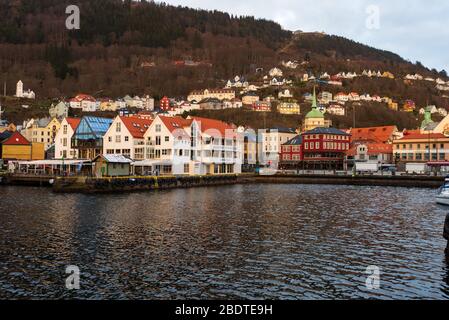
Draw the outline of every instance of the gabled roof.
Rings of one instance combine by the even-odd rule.
[[[8,138],[2,142],[2,145],[30,145],[31,143],[21,134],[17,131],[16,131]]]
[[[10,137],[13,133],[13,132],[6,130],[2,132],[0,132],[0,143]]]
[[[191,119],[185,119],[181,117],[174,117],[158,116],[170,132],[174,132],[176,130],[183,129],[190,126],[193,120]]]
[[[81,120],[80,118],[66,118],[66,120],[70,126],[71,126],[74,131],[75,131],[79,124]]]
[[[315,128],[315,129],[305,132],[304,135],[317,134],[323,134],[340,135],[349,136],[351,135],[341,130],[334,128]]]
[[[199,123],[200,123],[200,128],[202,132],[208,131],[208,135],[209,134],[213,133],[213,130],[219,131],[223,138],[226,134],[226,130],[235,130],[236,128],[235,126],[224,122],[219,120],[205,118],[197,117],[192,117],[191,119]]]
[[[137,116],[125,117],[121,116],[120,118],[130,133],[133,137],[139,139],[143,139],[145,133],[153,122],[154,121],[148,118],[136,117]]]
[[[301,145],[303,141],[302,136],[300,135],[298,135],[296,136],[285,143],[282,145]]]
[[[132,160],[128,158],[123,155],[113,154],[103,154],[105,155],[100,155],[96,157],[93,161],[95,162],[97,159],[101,158],[105,160],[106,162],[111,163],[132,164]]]

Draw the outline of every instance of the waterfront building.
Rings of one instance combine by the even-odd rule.
[[[218,120],[209,119],[197,117],[191,117],[192,122],[190,131],[191,137],[191,157],[193,168],[193,174],[222,174],[241,173],[243,159],[244,149],[243,137],[238,131],[235,126]]]
[[[15,130],[15,132],[2,133],[0,137],[0,159],[5,161],[16,160],[41,160],[45,158],[44,145],[43,143],[32,143],[28,140],[19,132]]]
[[[277,168],[280,160],[281,146],[288,141],[296,136],[297,132],[293,129],[287,128],[274,128],[270,129],[264,129],[259,131],[259,135],[261,140],[261,150],[259,158],[260,164],[265,166],[269,166]]]
[[[131,173],[131,166],[132,160],[131,160],[123,155],[117,155],[107,154],[105,155],[99,155],[92,161],[93,165],[93,175],[98,178],[105,177],[110,177],[129,176]]]
[[[320,128],[328,128],[332,125],[330,120],[326,120],[323,113],[319,111],[317,101],[315,87],[314,89],[312,99],[312,109],[305,117],[305,118],[302,130],[305,131],[309,131],[319,127]]]
[[[290,100],[285,100],[280,102],[278,105],[278,111],[280,114],[295,115],[299,115],[300,113],[300,106],[297,101],[293,99],[288,99]]]
[[[145,155],[145,142],[144,135],[152,123],[153,119],[144,118],[137,116],[117,116],[112,123],[106,132],[103,137],[103,155],[123,155],[134,160],[143,160]]]
[[[84,116],[81,120],[78,126],[73,135],[71,143],[73,149],[76,149],[78,153],[78,157],[81,159],[93,159],[99,155],[103,152],[103,137],[108,130],[112,123],[113,119],[89,116]]]
[[[256,168],[259,162],[259,158],[258,156],[260,151],[259,137],[254,129],[250,128],[238,127],[238,133],[243,134],[244,140],[244,151],[243,158],[242,171],[247,172],[253,172]]]
[[[356,144],[346,153],[348,161],[361,162],[372,163],[376,163],[380,165],[385,164],[393,164],[393,148],[392,144],[378,143],[359,143],[361,144]]]
[[[300,164],[303,160],[302,147],[303,143],[302,142],[302,135],[298,135],[288,141],[281,146],[280,163],[279,168],[284,169],[288,169],[299,168]]]
[[[55,143],[55,138],[57,133],[61,126],[61,124],[57,118],[43,118],[41,119],[32,119],[24,123],[24,128],[22,132],[26,139],[34,143],[43,143],[46,151]]]
[[[72,148],[71,141],[74,133],[80,123],[81,119],[75,118],[69,118],[67,117],[62,120],[60,129],[57,132],[55,139],[55,159],[77,159],[78,155],[77,150]]]
[[[188,95],[187,100],[190,102],[194,102],[192,101],[198,102],[208,98],[212,98],[217,99],[221,101],[226,100],[231,100],[235,98],[235,91],[231,89],[213,89],[197,90],[193,91]]]
[[[178,117],[169,117],[158,115],[154,120],[146,131],[143,136],[145,143],[145,151],[144,160],[139,165],[139,167],[152,167],[151,171],[164,175],[170,174],[179,175],[190,174],[192,170],[190,163],[190,152],[191,147],[190,134],[190,130],[191,120]]]
[[[309,169],[332,170],[341,170],[345,168],[345,154],[350,149],[351,137],[349,133],[333,128],[316,128],[302,134],[303,144],[303,155],[304,167]]]

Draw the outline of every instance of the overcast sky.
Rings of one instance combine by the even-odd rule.
[[[276,21],[288,30],[323,31],[329,34],[339,35],[382,49],[392,51],[413,62],[420,61],[428,67],[440,70],[444,69],[449,72],[449,0],[444,0],[164,0],[167,3],[211,10],[215,9],[239,15],[249,15]],[[376,9],[379,15],[378,24],[376,21]]]

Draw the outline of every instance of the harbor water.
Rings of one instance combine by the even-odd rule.
[[[62,298],[101,299],[401,299],[449,299],[449,264],[444,255],[445,241],[442,236],[445,217],[448,209],[434,204],[435,190],[379,187],[335,186],[326,185],[253,184],[102,195],[56,194],[45,188],[7,186],[0,187],[0,298],[27,299]],[[80,290],[66,289],[67,266],[77,266],[80,272]],[[367,286],[367,269],[370,265],[379,269],[378,287]]]

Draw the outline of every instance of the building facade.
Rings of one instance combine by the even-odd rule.
[[[72,148],[71,141],[74,133],[80,123],[81,119],[73,118],[64,118],[62,122],[61,121],[61,126],[56,135],[55,140],[55,159],[77,159],[78,155],[77,150]]]

